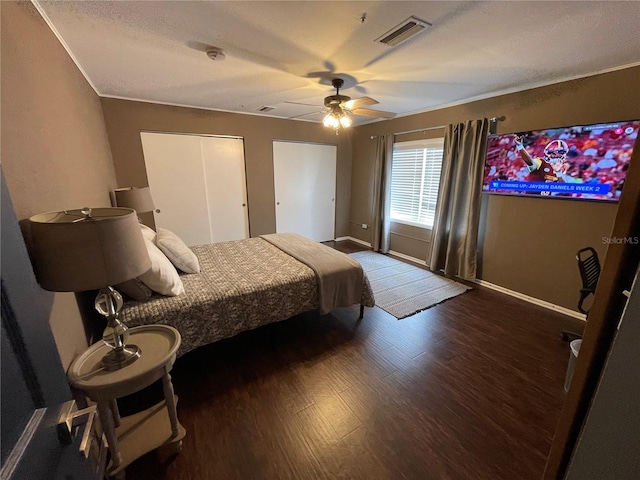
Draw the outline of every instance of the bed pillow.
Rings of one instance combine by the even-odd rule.
[[[153,294],[153,291],[140,280],[137,278],[135,278],[114,286],[115,289],[121,293],[136,301],[143,302],[149,300]]]
[[[148,240],[155,243],[156,241],[156,237],[157,235],[155,231],[146,225],[139,223],[142,233],[143,237]]]
[[[198,258],[194,253],[176,234],[169,230],[158,227],[156,242],[158,247],[174,265],[178,269],[186,273],[200,273],[200,268]]]
[[[184,293],[184,286],[175,268],[167,258],[158,248],[153,242],[145,238],[145,244],[151,260],[151,268],[146,272],[138,277],[147,286],[154,291],[167,296],[175,296]]]

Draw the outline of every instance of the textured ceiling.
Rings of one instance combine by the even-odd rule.
[[[323,97],[334,93],[329,79],[339,76],[346,81],[341,93],[355,98],[366,95],[380,102],[371,107],[404,115],[640,63],[640,2],[607,1],[603,2],[428,2],[325,2],[218,1],[212,2],[154,1],[94,2],[36,1],[38,7],[60,37],[99,95],[254,114],[261,106],[275,107],[266,115],[320,121]],[[434,26],[393,49],[373,41],[413,14]],[[225,61],[211,61],[204,52],[208,46],[219,46],[227,56]],[[356,116],[356,125],[373,121],[368,117]],[[286,102],[310,103],[306,106]]]

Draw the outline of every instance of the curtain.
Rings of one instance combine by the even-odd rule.
[[[394,134],[385,134],[377,137],[376,153],[374,167],[374,183],[372,207],[372,246],[374,251],[378,251],[382,253],[388,253],[389,249],[390,235],[390,218],[391,172]]]
[[[443,162],[434,224],[432,234],[432,242],[430,255],[428,259],[429,268],[433,271],[443,271],[446,276],[457,276],[470,281],[476,279],[477,258],[477,244],[481,199],[483,169],[489,130],[489,120],[483,119],[448,125],[445,135]]]

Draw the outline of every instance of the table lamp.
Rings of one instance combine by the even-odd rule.
[[[144,273],[152,266],[134,210],[126,208],[85,208],[80,210],[71,210],[38,214],[29,219],[31,234],[34,271],[39,284],[46,290],[60,292],[75,292],[100,289],[94,305],[96,310],[107,318],[107,325],[102,340],[113,349],[101,359],[103,368],[110,371],[119,369],[134,362],[141,354],[140,348],[135,345],[127,345],[127,328],[117,317],[123,302],[121,296],[112,286],[134,278]]]
[[[128,187],[114,190],[116,206],[134,209],[138,214],[153,211],[155,207],[151,196],[149,187]]]

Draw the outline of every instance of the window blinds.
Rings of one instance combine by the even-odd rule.
[[[391,196],[391,220],[423,227],[431,228],[433,224],[438,193],[443,153],[443,139],[436,139],[435,141],[423,142],[407,142],[403,144],[395,144],[394,149],[392,163]]]

